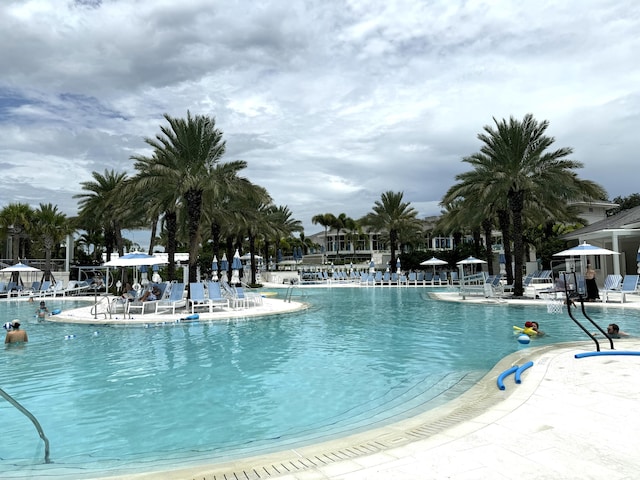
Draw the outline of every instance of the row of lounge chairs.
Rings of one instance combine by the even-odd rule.
[[[66,287],[62,281],[54,282],[46,281],[41,282],[35,281],[28,287],[16,284],[16,282],[0,282],[0,297],[4,297],[8,298],[13,297],[36,297],[59,296],[77,295],[90,290],[92,285],[90,281],[69,281]]]
[[[394,272],[386,272],[378,271],[374,273],[362,272],[352,272],[348,274],[345,272],[341,271],[330,274],[325,271],[315,273],[314,276],[303,275],[302,280],[302,284],[333,283],[358,283],[362,285],[396,285],[419,286],[441,286],[455,284],[459,284],[457,272],[451,272],[450,278],[446,271],[435,275],[431,272],[412,272],[399,274]]]
[[[129,315],[151,313],[160,314],[169,312],[174,315],[178,309],[184,309],[192,314],[204,310],[211,314],[217,308],[228,308],[239,309],[262,304],[262,296],[254,292],[247,292],[241,287],[236,287],[224,282],[210,282],[205,283],[197,282],[189,283],[188,297],[185,288],[185,284],[180,282],[165,282],[157,284],[148,284],[146,288],[139,292],[131,292],[134,297],[130,299],[118,298],[114,299],[111,310],[113,314],[120,311]],[[156,286],[160,292],[156,299],[143,301],[144,293]]]

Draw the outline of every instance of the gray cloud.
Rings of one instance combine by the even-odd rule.
[[[154,136],[163,122],[162,113],[185,117],[187,111],[214,116],[227,141],[227,158],[248,161],[247,177],[268,189],[277,204],[286,204],[313,234],[312,215],[328,212],[364,216],[384,191],[402,191],[423,216],[440,213],[439,200],[465,166],[460,160],[481,147],[476,135],[494,118],[521,117],[530,111],[538,120],[548,119],[558,147],[570,146],[584,166],[580,176],[600,182],[612,197],[637,192],[634,158],[639,117],[638,67],[640,5],[633,1],[555,2],[375,1],[248,2],[216,3],[207,0],[138,2],[131,0],[84,0],[48,2],[6,0],[0,4],[3,39],[0,86],[0,163],[3,173],[0,179],[4,201],[52,202],[74,215],[79,184],[105,168],[132,173],[131,154],[147,152],[143,139]]]

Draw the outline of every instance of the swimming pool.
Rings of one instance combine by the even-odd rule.
[[[311,309],[296,314],[220,322],[181,323],[159,327],[106,327],[36,323],[32,303],[0,302],[0,317],[3,323],[19,316],[31,339],[25,348],[7,347],[0,356],[1,387],[31,411],[39,420],[50,441],[52,464],[43,465],[43,444],[29,420],[0,398],[3,433],[0,443],[0,478],[22,478],[38,476],[81,478],[195,464],[251,455],[321,441],[387,424],[420,413],[458,396],[472,385],[506,355],[524,347],[516,342],[512,325],[523,325],[526,320],[537,320],[548,335],[534,341],[533,345],[586,339],[566,315],[547,315],[545,307],[459,304],[430,300],[423,289],[385,288],[305,289]],[[628,328],[630,312],[593,312],[593,318],[606,324],[614,321]],[[53,299],[47,303],[50,309],[58,307]]]

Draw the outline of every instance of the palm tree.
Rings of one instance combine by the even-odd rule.
[[[21,252],[23,257],[27,255],[27,246],[25,241],[32,226],[33,209],[28,204],[20,203],[11,203],[0,211],[0,229],[4,237],[11,237],[12,241],[12,256],[14,261],[18,262]],[[22,251],[20,248],[22,245]]]
[[[76,221],[79,228],[85,230],[94,229],[98,226],[104,232],[105,246],[108,262],[115,247],[121,256],[123,251],[122,229],[128,227],[135,218],[132,214],[132,207],[135,203],[132,198],[126,195],[126,186],[128,178],[126,173],[117,173],[113,170],[105,170],[104,174],[92,172],[93,181],[80,182],[85,193],[77,194],[72,198],[79,198],[79,214]]]
[[[336,218],[333,214],[329,213],[323,214],[318,214],[312,217],[312,224],[319,224],[325,228],[324,243],[323,264],[327,262],[328,252],[327,253],[328,237],[328,228],[333,226],[336,222]]]
[[[387,191],[381,195],[381,199],[374,203],[373,211],[369,213],[362,219],[362,223],[371,229],[387,234],[389,239],[391,254],[390,265],[393,272],[396,268],[396,252],[398,245],[399,237],[399,233],[405,229],[412,230],[420,229],[421,225],[417,217],[417,211],[407,203],[403,202],[403,192],[397,192]]]
[[[54,246],[60,244],[65,238],[65,237],[73,232],[73,228],[64,213],[58,211],[58,208],[50,203],[46,204],[41,203],[38,209],[34,212],[33,221],[33,236],[39,239],[45,251],[45,271],[43,276],[43,280],[51,280],[51,253]]]
[[[340,235],[343,230],[352,231],[357,229],[357,223],[353,218],[349,217],[344,213],[340,213],[335,219],[333,223],[332,227],[336,229],[337,233],[336,238],[336,254],[339,258],[340,242]]]
[[[166,198],[166,206],[172,205],[184,210],[189,242],[189,281],[196,281],[196,270],[201,241],[201,227],[203,208],[203,202],[208,190],[215,189],[219,184],[219,178],[214,170],[225,152],[225,143],[222,139],[222,131],[215,127],[215,119],[199,115],[193,116],[187,111],[187,119],[176,119],[165,113],[164,117],[169,125],[160,127],[161,133],[152,138],[146,138],[145,142],[154,149],[153,166],[146,157],[135,156],[131,158],[137,161],[136,168],[144,171],[147,183],[171,191]],[[241,161],[238,165],[243,168],[247,165]]]
[[[487,125],[477,137],[484,143],[479,152],[463,159],[463,161],[473,166],[474,170],[458,175],[457,179],[468,185],[475,182],[476,201],[484,202],[491,201],[497,205],[501,204],[499,199],[506,199],[508,209],[511,215],[513,242],[514,266],[514,297],[523,295],[522,277],[524,248],[523,237],[524,230],[523,219],[523,211],[527,205],[537,205],[539,209],[554,211],[571,201],[606,198],[606,192],[594,182],[579,179],[573,170],[582,167],[582,163],[566,159],[573,151],[569,148],[562,148],[552,151],[547,151],[556,140],[552,137],[546,136],[545,132],[549,125],[548,121],[538,122],[528,113],[521,122],[513,117],[508,120],[497,121],[494,117],[495,128]]]

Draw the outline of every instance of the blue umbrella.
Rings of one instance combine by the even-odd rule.
[[[282,250],[280,249],[278,249],[277,252],[277,263],[278,263],[282,262],[283,258],[282,254]]]
[[[234,256],[232,263],[232,269],[236,269],[239,270],[243,268],[242,263],[239,257],[240,256]]]

